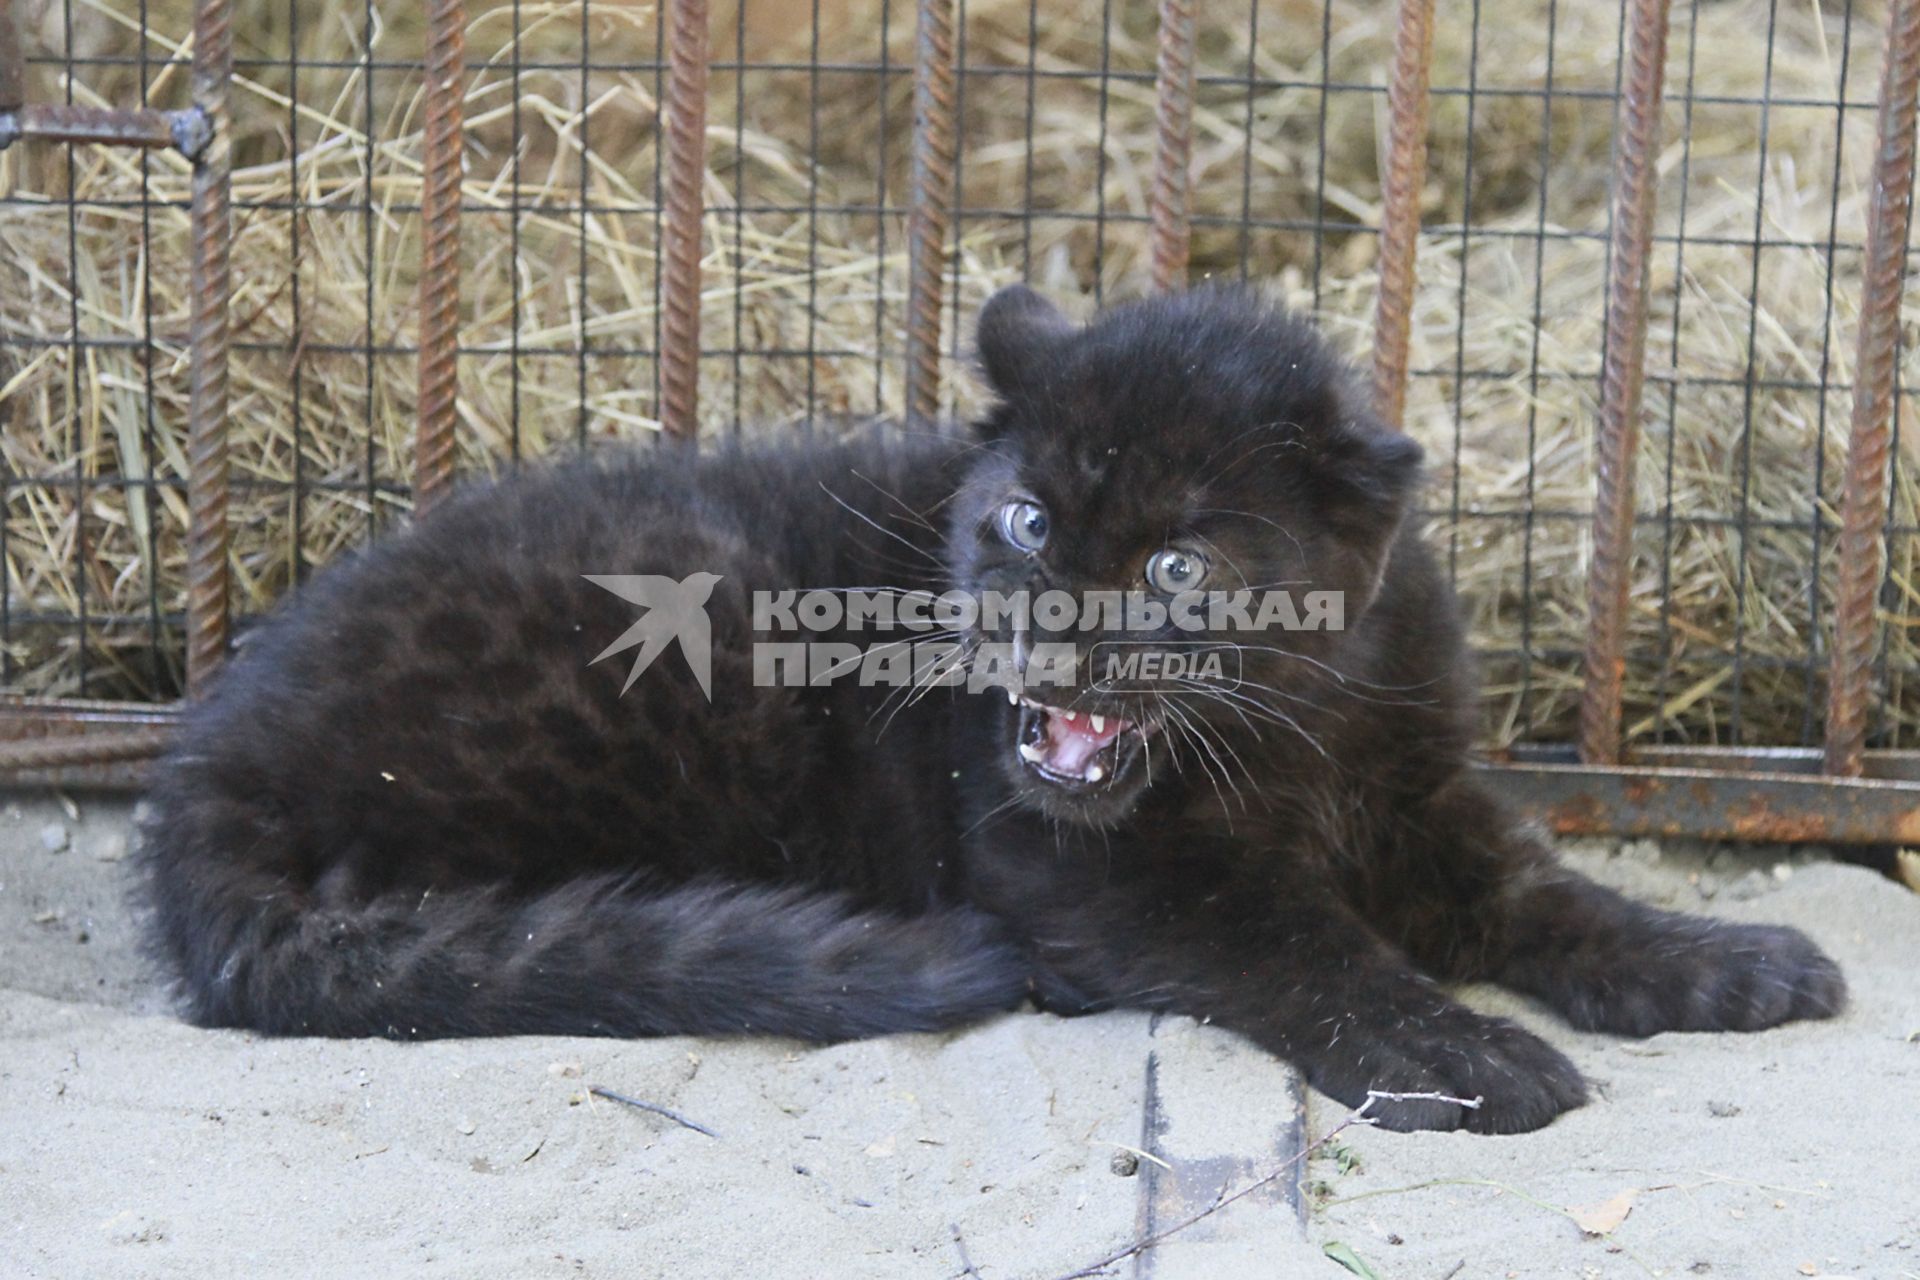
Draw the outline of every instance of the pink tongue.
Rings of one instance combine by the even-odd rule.
[[[1095,755],[1121,732],[1121,722],[1109,719],[1105,731],[1096,734],[1092,729],[1089,718],[1083,714],[1070,723],[1062,716],[1048,712],[1045,718],[1046,733],[1044,766],[1055,773],[1070,776],[1082,776]]]

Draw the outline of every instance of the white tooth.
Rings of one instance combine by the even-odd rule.
[[[1078,714],[1070,710],[1065,710],[1060,713],[1064,719],[1071,723],[1076,721]]]
[[[1020,700],[1017,694],[1013,689],[1009,688],[1007,692],[1008,701],[1010,706],[1018,704]]]
[[[1045,754],[1037,744],[1028,744],[1024,743],[1019,745],[1018,750],[1023,759],[1035,763],[1041,762]]]
[[[1103,733],[1106,725],[1105,717],[1098,714],[1091,715],[1091,725],[1095,733]]]
[[[1097,764],[1093,764],[1085,771],[1084,778],[1088,783],[1098,783],[1104,776],[1104,769]]]

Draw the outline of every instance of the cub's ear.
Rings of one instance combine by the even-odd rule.
[[[1371,527],[1385,517],[1394,520],[1422,481],[1424,451],[1417,441],[1378,418],[1356,387],[1341,388],[1311,416],[1320,424],[1309,456],[1318,484],[1318,496],[1326,514],[1337,523],[1354,520]]]
[[[982,309],[977,323],[976,342],[979,362],[991,386],[1003,398],[1010,398],[1036,383],[1052,352],[1077,330],[1074,322],[1041,295],[1025,285],[1011,285],[994,294]]]
[[[1365,412],[1338,425],[1326,443],[1326,456],[1319,470],[1319,507],[1342,546],[1359,589],[1360,609],[1350,611],[1350,618],[1370,607],[1379,593],[1393,542],[1421,481],[1424,450],[1416,441]]]
[[[1348,425],[1347,481],[1363,502],[1391,509],[1403,506],[1421,482],[1425,451],[1420,444],[1403,432],[1387,425],[1369,413]]]

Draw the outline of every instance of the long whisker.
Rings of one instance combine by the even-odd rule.
[[[1222,777],[1234,792],[1243,813],[1247,811],[1245,796],[1233,780],[1230,772],[1210,743],[1193,725],[1186,713],[1175,707],[1169,707],[1174,717],[1171,722],[1175,728],[1204,751],[1218,767],[1219,776],[1204,758],[1200,762],[1221,801],[1224,810],[1228,804],[1220,785]],[[1228,821],[1231,830],[1231,817]]]
[[[1195,509],[1195,515],[1222,515],[1247,518],[1268,525],[1290,541],[1298,554],[1304,558],[1306,553],[1297,536],[1290,530],[1273,519],[1256,513],[1234,509],[1220,508]]]
[[[944,572],[946,566],[937,556],[894,531],[888,529],[841,498],[822,481],[818,484],[821,491],[846,511],[882,535],[892,539]]]
[[[926,519],[924,515],[862,471],[850,468],[850,474],[868,485],[887,498],[912,520],[923,528],[937,535],[940,531]]]
[[[992,821],[1003,816],[1021,803],[1021,796],[1017,793],[995,806],[961,833],[959,839],[964,840]]]

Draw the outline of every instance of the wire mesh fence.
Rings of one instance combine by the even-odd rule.
[[[914,170],[918,8],[901,0],[715,0],[706,51],[698,423],[702,435],[858,431],[911,411],[913,211],[945,193],[933,406],[944,416],[978,407],[966,370],[967,319],[992,289],[1020,278],[1084,306],[1150,289],[1166,230],[1163,7],[1131,0],[958,0],[952,6],[952,175]],[[1621,656],[1621,728],[1628,744],[1819,745],[1823,740],[1850,410],[1889,6],[1871,1],[1680,0],[1671,7],[1648,280],[1645,380]],[[1474,0],[1434,24],[1404,422],[1431,452],[1430,534],[1462,591],[1485,667],[1490,742],[1563,742],[1575,736],[1587,645],[1616,131],[1632,5]],[[321,565],[405,519],[413,503],[429,33],[421,5],[233,0],[229,570],[237,630]],[[9,691],[162,701],[183,689],[187,587],[191,161],[177,151],[31,142],[0,152],[0,421],[4,421],[0,675]],[[654,437],[668,413],[664,386],[667,16],[630,0],[508,1],[467,11],[453,466],[466,479],[557,450]],[[1246,0],[1204,8],[1192,31],[1185,143],[1184,278],[1249,278],[1308,311],[1357,358],[1368,355],[1379,272],[1397,6],[1387,0]],[[194,18],[188,0],[13,0],[28,102],[172,108],[186,104]],[[1914,344],[1900,342],[1870,727],[1875,746],[1903,747],[1920,721],[1915,489],[1907,424]]]

